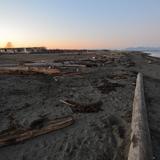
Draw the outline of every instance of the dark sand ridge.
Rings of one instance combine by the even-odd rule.
[[[121,58],[121,56],[110,63],[100,62],[97,60],[98,67],[78,69],[83,73],[81,77],[75,76],[77,77],[66,76],[52,77],[45,75],[32,75],[28,76],[22,75],[17,76],[9,75],[0,75],[0,88],[1,94],[0,99],[1,103],[0,110],[0,131],[7,129],[10,125],[9,118],[8,118],[11,112],[14,116],[17,123],[22,126],[28,126],[35,120],[44,115],[53,118],[60,117],[66,115],[73,115],[75,119],[75,124],[69,127],[46,135],[40,136],[34,139],[26,141],[23,143],[11,146],[0,148],[0,159],[34,159],[62,159],[109,159],[119,160],[126,159],[129,145],[128,141],[130,137],[130,123],[136,75],[135,71],[141,71],[147,76],[156,78],[160,70],[159,66],[160,64],[158,59],[154,59],[151,61],[149,57],[139,54],[129,55],[125,53]],[[88,103],[100,101],[102,102],[101,111],[94,113],[73,113],[69,107],[59,101],[61,99],[67,99],[65,98],[81,103]],[[129,65],[131,61],[137,63],[134,65]],[[82,55],[80,58],[85,59]],[[115,54],[113,57],[117,57]],[[156,70],[152,70],[154,67]],[[157,148],[157,154],[159,152]]]

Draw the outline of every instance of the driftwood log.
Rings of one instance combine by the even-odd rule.
[[[68,117],[59,118],[54,120],[51,120],[47,122],[45,120],[45,123],[41,123],[40,121],[33,124],[32,123],[32,127],[27,129],[16,129],[8,131],[0,135],[0,147],[12,144],[15,144],[23,141],[29,139],[51,132],[55,131],[56,130],[61,129],[65,127],[70,126],[72,123],[73,125],[74,120],[72,116],[68,116]],[[36,127],[36,123],[39,124]],[[40,122],[41,125],[39,125]]]
[[[42,67],[30,67],[19,66],[15,67],[0,67],[0,74],[36,74],[38,73],[52,75],[58,75],[60,74],[60,70],[51,68],[50,70],[50,68]]]
[[[135,93],[133,105],[132,117],[131,130],[131,142],[128,156],[128,160],[152,160],[152,151],[150,135],[148,123],[146,106],[145,103],[144,93],[143,82],[143,77],[141,73],[139,73],[137,77],[137,79]]]

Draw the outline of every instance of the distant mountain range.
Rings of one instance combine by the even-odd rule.
[[[137,51],[150,52],[160,52],[160,47],[129,47],[131,48],[127,48],[124,50],[131,51]]]

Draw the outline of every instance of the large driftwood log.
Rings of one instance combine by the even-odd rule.
[[[69,117],[59,118],[55,120],[51,120],[46,123],[46,122],[43,124],[37,127],[25,129],[17,130],[12,130],[8,132],[4,133],[1,135],[0,136],[0,147],[5,146],[11,144],[15,144],[23,141],[29,139],[51,132],[52,132],[56,130],[61,129],[65,127],[70,126],[72,123],[73,125],[74,120],[72,116],[67,116]]]
[[[131,130],[131,142],[128,156],[128,160],[152,160],[152,151],[150,135],[148,124],[147,116],[147,112],[145,102],[144,94],[143,81],[143,77],[141,73],[139,73],[137,77],[137,79],[135,93],[133,105],[132,119]]]
[[[44,74],[54,75],[58,75],[60,74],[60,70],[56,69],[52,69],[51,67],[51,69],[44,67],[30,67],[19,66],[15,67],[0,67],[0,74],[35,74],[39,73]]]

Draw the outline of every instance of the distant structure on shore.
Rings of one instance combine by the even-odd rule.
[[[45,53],[43,54],[48,53],[52,54],[61,53],[65,54],[72,53],[78,53],[78,54],[91,52],[95,50],[79,49],[48,49],[45,47],[27,47],[15,48],[11,48],[11,46],[13,45],[9,44],[5,46],[7,47],[5,48],[0,48],[0,54],[36,54],[36,53],[38,54]],[[107,51],[109,50],[104,50]]]
[[[8,54],[6,53],[10,54],[25,53],[29,54],[32,53],[42,53],[47,52],[47,49],[44,47],[34,47],[20,48],[13,48],[11,47],[12,45],[9,41],[6,46],[6,48],[0,48],[0,53],[5,54],[5,53]]]
[[[7,42],[6,46],[4,48],[0,48],[0,54],[44,54],[51,53],[49,54],[54,54],[58,53],[57,54],[61,53],[63,54],[74,53],[78,54],[87,53],[95,51],[96,50],[78,49],[49,49],[45,47],[19,47],[15,48],[13,44],[11,43],[13,42]],[[103,51],[108,51],[110,50],[106,50],[106,49]]]

